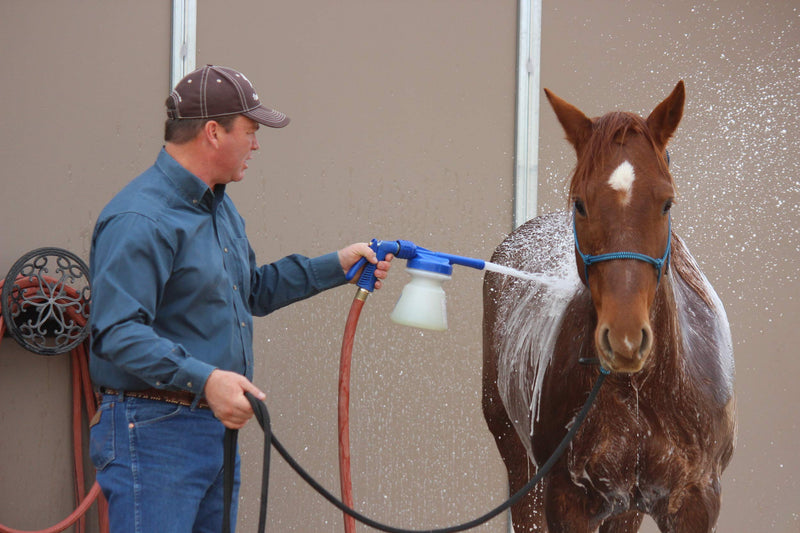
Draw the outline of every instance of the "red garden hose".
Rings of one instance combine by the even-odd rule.
[[[353,300],[347,320],[343,337],[340,362],[338,398],[339,461],[341,494],[342,502],[347,506],[353,509],[353,500],[350,455],[349,422],[350,375],[354,338],[360,313],[369,294],[367,290],[359,288]],[[345,533],[355,533],[355,518],[343,512]]]
[[[76,509],[66,518],[49,528],[37,531],[25,531],[14,529],[0,524],[0,533],[58,533],[76,524],[75,533],[85,532],[85,514],[96,499],[98,503],[98,523],[102,533],[108,533],[109,529],[107,513],[107,504],[101,493],[100,486],[95,482],[89,492],[85,491],[83,457],[82,407],[84,407],[89,420],[94,416],[97,408],[97,402],[93,392],[88,369],[88,340],[71,351],[72,390],[73,400],[73,436],[75,487],[76,498],[78,502]],[[37,294],[41,289],[58,285],[57,280],[44,278],[48,283],[43,287],[35,281],[20,275],[14,282],[26,293],[26,297],[35,297],[50,298],[51,294]],[[66,311],[70,318],[80,326],[85,326],[85,318],[68,307]],[[60,286],[71,298],[77,298],[77,292],[69,286]],[[0,341],[6,328],[2,316],[0,316]],[[5,281],[0,280],[0,291]]]

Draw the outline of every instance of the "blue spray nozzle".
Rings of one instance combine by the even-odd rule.
[[[479,270],[483,270],[485,267],[485,261],[475,258],[466,257],[428,250],[417,246],[417,255],[430,255],[437,258],[440,260],[445,260],[450,264],[464,266]]]
[[[405,240],[385,241],[379,241],[373,238],[370,244],[370,248],[376,252],[378,261],[384,260],[387,254],[392,254],[396,257],[404,259],[409,259],[415,255],[417,247],[413,242]],[[352,280],[361,268],[365,267],[357,283],[358,286],[372,293],[376,280],[374,273],[376,268],[374,264],[368,263],[366,259],[362,257],[359,261],[354,264],[349,270],[346,275],[348,281]]]
[[[369,245],[376,253],[379,261],[384,259],[389,252],[399,259],[407,259],[409,268],[448,275],[452,274],[452,265],[456,264],[480,270],[485,269],[485,261],[478,259],[437,252],[416,246],[413,242],[405,240],[385,241],[380,241],[373,239]],[[376,279],[374,275],[375,265],[368,263],[363,257],[347,272],[346,279],[351,281],[359,270],[364,267],[362,274],[356,285],[372,293]]]
[[[419,249],[414,257],[410,258],[407,263],[407,268],[447,275],[448,276],[452,274],[452,264],[446,259],[436,254],[424,249]]]

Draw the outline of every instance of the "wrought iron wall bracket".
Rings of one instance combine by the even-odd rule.
[[[5,279],[1,295],[2,313],[7,330],[15,341],[28,350],[41,355],[54,355],[68,352],[84,341],[89,333],[89,319],[91,291],[88,266],[72,252],[58,248],[48,247],[34,250],[21,257],[12,267]]]

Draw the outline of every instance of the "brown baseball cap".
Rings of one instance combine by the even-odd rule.
[[[192,72],[179,81],[166,101],[167,114],[170,119],[207,119],[231,115],[240,114],[269,127],[280,128],[286,126],[290,120],[285,114],[262,105],[252,83],[241,73],[233,69],[221,66],[207,65]]]

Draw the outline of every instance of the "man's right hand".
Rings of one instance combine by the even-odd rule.
[[[205,384],[204,395],[214,415],[229,429],[241,429],[254,414],[251,406],[244,393],[249,392],[262,401],[266,399],[266,395],[242,375],[238,373],[215,369],[210,375]]]

